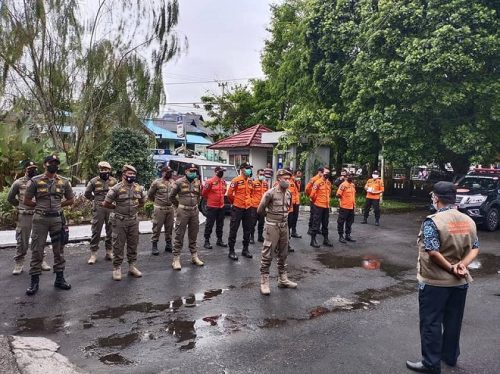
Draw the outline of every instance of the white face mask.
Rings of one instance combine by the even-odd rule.
[[[372,174],[372,178],[375,179],[379,178],[379,175],[377,174]]]
[[[432,203],[432,204],[435,210],[437,211],[438,209],[438,201],[437,197],[433,196],[431,197]]]

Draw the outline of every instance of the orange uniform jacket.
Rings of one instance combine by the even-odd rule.
[[[215,208],[224,208],[224,198],[226,191],[227,184],[225,180],[215,176],[203,183],[203,187],[201,195],[205,198],[208,207]]]
[[[311,200],[317,207],[324,208],[330,208],[330,198],[332,189],[332,185],[330,181],[325,179],[321,177],[322,178],[317,178],[312,187],[312,190],[310,196]]]
[[[312,177],[308,183],[306,184],[305,191],[306,195],[310,197],[311,195],[312,189],[315,182],[317,180],[322,177],[317,175],[313,177]]]
[[[356,188],[354,183],[350,183],[345,180],[339,187],[336,194],[340,201],[340,207],[346,209],[355,209],[355,200]]]
[[[292,196],[292,205],[299,205],[300,203],[300,182],[295,180],[293,177],[290,180],[290,184],[289,191],[291,192]]]
[[[371,188],[376,192],[383,192],[384,190],[384,186],[383,181],[379,178],[375,179],[371,178],[370,180],[369,178],[365,185],[365,190],[369,189],[367,188]],[[379,200],[381,194],[376,194],[369,192],[367,192],[366,198],[371,199]]]
[[[269,189],[269,185],[267,181],[266,180],[262,181],[258,180],[253,180],[252,184],[251,201],[251,207],[256,208],[258,208],[259,205],[263,195]]]
[[[228,198],[231,203],[236,207],[244,209],[247,209],[251,207],[251,202],[252,180],[249,178],[245,179],[245,177],[240,175],[232,179],[231,183],[228,190]]]

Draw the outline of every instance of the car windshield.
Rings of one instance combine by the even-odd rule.
[[[470,176],[466,176],[458,183],[458,188],[476,189],[485,190],[491,190],[495,189],[498,181],[498,177],[488,177]]]
[[[217,166],[202,166],[203,174],[203,179],[206,180],[211,178],[216,175],[215,174],[215,167]],[[232,166],[225,166],[226,170],[224,173],[224,177],[223,178],[227,181],[229,181],[238,175],[237,174],[236,169]]]

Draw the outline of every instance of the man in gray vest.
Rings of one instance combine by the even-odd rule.
[[[15,266],[12,274],[19,275],[23,270],[25,258],[29,247],[29,240],[31,233],[34,210],[24,204],[24,197],[28,183],[32,178],[38,174],[37,166],[33,161],[27,160],[24,163],[25,175],[15,181],[12,185],[7,197],[8,202],[12,205],[16,207],[17,218],[16,227],[16,247]],[[43,271],[50,271],[51,267],[45,262],[45,251],[41,267]]]
[[[468,286],[471,279],[467,267],[476,257],[479,251],[479,245],[475,223],[471,218],[455,209],[456,188],[451,182],[439,182],[434,185],[431,195],[433,204],[437,212],[427,217],[423,223],[418,238],[419,255],[417,269],[417,279],[419,283],[419,308],[422,360],[417,362],[406,361],[406,367],[417,372],[432,373],[441,373],[441,360],[449,366],[455,366],[460,352],[459,343],[460,333]]]

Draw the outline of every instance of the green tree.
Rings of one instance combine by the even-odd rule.
[[[137,170],[137,174],[138,182],[143,185],[149,186],[152,181],[155,177],[155,169],[150,150],[150,145],[148,137],[142,133],[129,128],[115,128],[112,132],[112,139],[108,147],[104,153],[103,158],[109,162],[120,178],[122,167],[126,164],[134,166]]]

